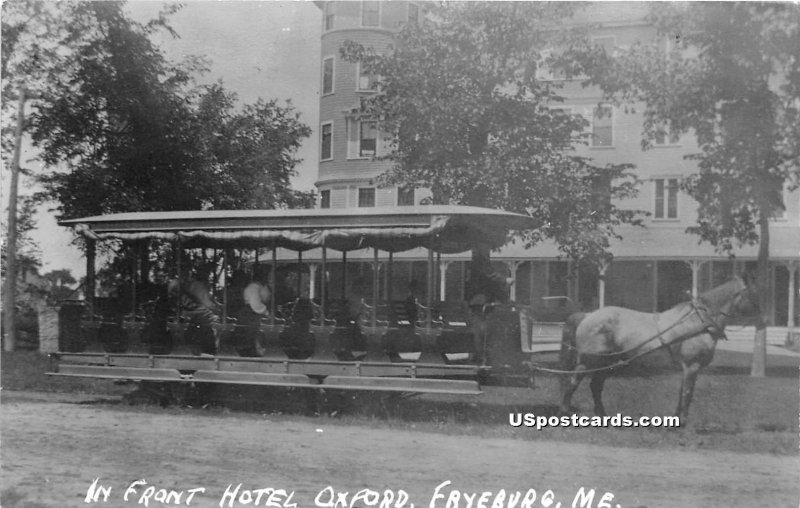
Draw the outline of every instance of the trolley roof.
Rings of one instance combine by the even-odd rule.
[[[228,247],[233,248],[280,247],[301,251],[321,247],[344,251],[368,248],[397,252],[423,247],[444,253],[464,252],[480,245],[496,248],[505,244],[510,231],[535,229],[542,223],[533,217],[494,209],[451,205],[431,205],[427,206],[326,209],[228,210],[150,212],[120,213],[60,221],[61,225],[72,227],[87,239],[132,241],[150,239],[181,241],[185,247]]]

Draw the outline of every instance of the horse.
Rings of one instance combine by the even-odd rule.
[[[737,277],[704,293],[695,300],[681,303],[664,312],[651,314],[613,306],[605,307],[590,313],[576,313],[569,317],[563,328],[560,359],[563,370],[569,374],[562,386],[561,412],[566,415],[570,412],[572,396],[585,376],[591,376],[590,387],[594,403],[594,411],[599,417],[606,414],[602,401],[602,391],[606,379],[615,369],[657,349],[667,348],[673,361],[678,360],[682,367],[682,378],[676,414],[683,420],[687,417],[698,373],[712,361],[717,341],[725,338],[724,329],[729,318],[754,316],[759,313],[757,292],[749,277]]]

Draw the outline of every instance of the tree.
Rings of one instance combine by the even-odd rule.
[[[236,95],[226,91],[218,84],[206,88],[200,99],[196,110],[194,130],[202,145],[201,149],[207,159],[208,172],[213,178],[210,182],[210,205],[214,208],[224,209],[303,208],[313,207],[315,194],[292,189],[290,178],[296,174],[294,167],[301,161],[295,157],[302,140],[310,135],[311,129],[300,121],[299,115],[288,100],[284,107],[275,100],[266,101],[262,99],[251,105],[245,105],[240,112],[235,111]]]
[[[206,70],[202,59],[191,57],[180,63],[170,62],[150,38],[158,29],[172,32],[167,17],[177,8],[169,8],[156,19],[143,24],[129,19],[122,2],[83,2],[55,3],[36,0],[21,0],[3,3],[3,112],[14,110],[7,99],[22,83],[39,97],[25,126],[47,171],[36,176],[45,189],[36,198],[55,202],[61,219],[117,212],[230,208],[271,208],[309,206],[314,194],[292,190],[289,182],[298,161],[295,154],[302,139],[310,134],[291,104],[281,105],[276,101],[263,101],[238,109],[235,96],[219,85],[198,88],[193,78]],[[4,123],[3,141],[6,148],[9,130]]]
[[[46,290],[48,298],[51,302],[59,302],[71,296],[76,291],[71,286],[77,283],[70,270],[66,269],[56,269],[41,275],[48,285]]]
[[[393,134],[391,159],[395,164],[380,180],[382,184],[430,188],[433,203],[453,203],[499,208],[524,213],[540,218],[544,227],[523,236],[529,245],[551,237],[571,259],[598,265],[608,261],[609,238],[616,236],[614,228],[622,223],[638,223],[637,212],[619,209],[614,202],[635,194],[635,182],[628,165],[595,166],[590,159],[576,155],[575,145],[587,142],[586,120],[557,108],[561,101],[555,82],[538,79],[548,49],[578,35],[564,28],[563,21],[576,8],[570,4],[527,2],[453,2],[432,7],[426,22],[406,26],[396,35],[395,46],[388,51],[376,51],[348,40],[341,49],[345,59],[359,62],[371,74],[378,76],[377,94],[363,101],[360,114],[380,119],[383,130]]]
[[[51,5],[41,1],[16,2],[8,11],[8,35],[2,41],[11,52],[2,63],[9,84],[24,75],[35,83],[40,99],[30,118],[29,131],[44,163],[52,172],[41,177],[47,191],[39,197],[55,200],[63,217],[138,210],[170,210],[237,207],[258,208],[292,207],[309,204],[312,195],[291,190],[290,180],[298,161],[295,154],[302,139],[311,133],[292,106],[264,100],[237,110],[236,97],[221,86],[197,87],[193,77],[206,70],[201,59],[191,58],[179,64],[170,63],[149,38],[155,30],[169,30],[168,12],[146,24],[136,23],[126,16],[122,2],[87,2]]]
[[[758,243],[758,278],[761,294],[762,312],[767,313],[769,278],[769,220],[783,210],[783,188],[795,189],[800,183],[800,167],[797,149],[800,129],[800,8],[788,3],[704,3],[660,4],[652,9],[650,19],[658,31],[659,40],[651,44],[638,44],[615,58],[607,54],[603,66],[593,66],[589,73],[592,83],[601,86],[609,97],[621,101],[644,104],[645,124],[645,145],[668,130],[673,133],[691,132],[696,136],[701,152],[687,157],[697,162],[698,171],[683,182],[681,187],[698,201],[698,224],[688,229],[723,252],[730,253],[736,245]],[[752,374],[763,377],[766,352],[766,326],[763,318],[757,328]],[[669,41],[670,51],[665,55],[664,41]]]

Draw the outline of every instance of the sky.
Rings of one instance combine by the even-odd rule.
[[[297,168],[299,175],[292,181],[296,189],[311,190],[317,175],[316,155],[318,119],[319,68],[321,13],[311,1],[207,1],[190,0],[171,18],[171,25],[181,38],[175,39],[166,33],[153,40],[164,49],[168,59],[179,60],[188,55],[201,55],[209,60],[210,73],[197,80],[201,83],[213,83],[221,79],[225,88],[237,92],[240,104],[250,104],[261,98],[283,101],[289,99],[301,115],[301,120],[313,129],[312,137],[306,139],[298,154],[303,161]],[[57,225],[50,205],[42,208],[37,215],[38,228],[33,236],[42,250],[42,274],[55,269],[68,268],[77,278],[85,275],[85,261],[81,252],[70,244],[73,237],[69,231]],[[150,1],[132,1],[127,4],[132,19],[143,21],[154,18],[166,3]],[[27,167],[37,167],[30,152],[22,158]],[[20,194],[32,193],[32,189],[22,184]]]

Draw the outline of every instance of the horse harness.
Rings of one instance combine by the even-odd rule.
[[[661,344],[654,349],[638,353],[628,358],[620,360],[610,365],[592,369],[576,370],[572,371],[548,368],[534,362],[524,362],[533,369],[549,373],[564,374],[591,373],[611,370],[628,365],[635,360],[651,352],[680,343],[704,333],[708,333],[715,340],[727,340],[724,330],[713,319],[707,306],[698,300],[692,300],[691,305],[691,310],[675,322],[663,330],[659,330],[656,335],[627,350],[608,353],[584,353],[585,356],[602,357],[611,357],[628,355],[640,349],[648,343],[658,340]],[[686,333],[669,342],[664,340],[664,334],[675,328],[695,314],[699,317],[702,326],[699,331]],[[654,318],[658,331],[658,314],[654,314]],[[565,346],[572,350],[577,350],[577,346],[571,345]],[[723,317],[728,315],[724,312],[719,312]],[[674,358],[671,349],[669,354]]]

